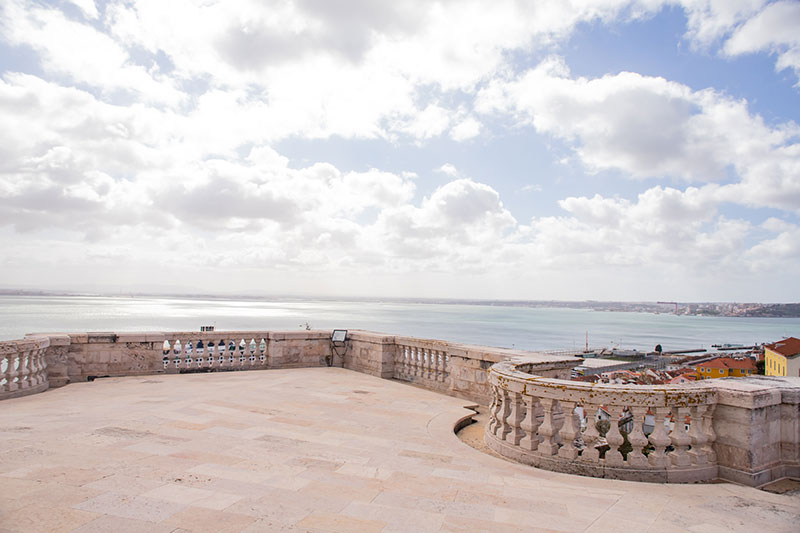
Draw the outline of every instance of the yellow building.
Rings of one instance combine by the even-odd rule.
[[[800,339],[790,337],[765,346],[765,374],[768,376],[785,376],[800,377]]]
[[[742,359],[737,359],[730,357],[719,357],[706,362],[696,365],[697,379],[707,379],[727,377],[744,377],[756,374],[756,366],[754,361],[748,358]]]

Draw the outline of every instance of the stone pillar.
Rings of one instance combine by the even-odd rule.
[[[800,392],[800,378],[739,378],[728,380],[714,380],[713,386],[718,391],[717,403],[713,417],[713,432],[716,436],[714,448],[721,478],[750,486],[760,486],[785,476],[798,474],[797,437],[797,403]],[[782,403],[785,394],[788,403]]]

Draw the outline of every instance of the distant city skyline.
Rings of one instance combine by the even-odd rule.
[[[800,2],[785,0],[600,0],[589,2],[307,0],[204,2],[0,0],[0,288],[232,294],[542,300],[729,302],[798,302],[800,269]]]

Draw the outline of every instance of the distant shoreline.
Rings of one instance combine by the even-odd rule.
[[[642,301],[638,302],[589,300],[583,301],[537,300],[501,300],[404,297],[312,296],[284,295],[244,295],[196,294],[141,292],[98,293],[58,290],[0,289],[0,296],[49,297],[160,298],[206,300],[285,301],[314,301],[418,304],[467,305],[540,308],[582,309],[595,311],[616,312],[631,312],[693,316],[764,318],[800,318],[800,303],[673,302],[665,303]]]

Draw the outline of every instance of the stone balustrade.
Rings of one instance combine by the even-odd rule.
[[[800,378],[742,378],[707,380],[696,384],[668,386],[601,385],[567,381],[570,369],[582,360],[567,354],[544,354],[350,330],[344,346],[333,347],[329,331],[144,332],[140,333],[113,332],[30,335],[23,340],[0,342],[0,400],[100,377],[337,366],[387,379],[400,379],[428,389],[491,407],[485,440],[493,450],[514,460],[552,470],[591,476],[662,482],[694,482],[720,478],[756,486],[784,477],[800,477]],[[597,419],[607,420],[605,434],[601,434]]]
[[[45,353],[50,346],[49,337],[34,337],[23,340],[6,341],[0,342],[0,400],[45,391],[49,386]]]
[[[550,470],[599,477],[658,482],[696,482],[722,478],[756,486],[800,471],[798,415],[800,378],[757,384],[753,381],[711,380],[686,385],[636,386],[574,382],[535,375],[537,364],[519,359],[494,364],[490,373],[492,399],[489,409],[490,419],[485,431],[485,442],[497,453],[517,461]],[[775,448],[775,454],[759,457],[755,447]],[[766,421],[762,413],[768,404],[774,407],[772,418]],[[731,419],[747,420],[746,427],[731,427]],[[599,420],[607,420],[605,434],[601,436]],[[730,431],[738,434],[732,445],[727,443]],[[762,438],[759,444],[754,437],[742,438],[755,433]],[[721,439],[718,435],[723,427],[726,435]],[[753,403],[753,399],[760,395],[764,400]]]
[[[269,333],[263,332],[259,334],[242,336],[232,334],[188,333],[179,333],[165,334],[166,338],[162,345],[163,356],[162,360],[164,369],[168,371],[172,369],[179,371],[228,370],[240,370],[262,368],[268,368],[268,343]]]
[[[397,341],[394,364],[394,377],[401,380],[419,382],[426,384],[428,388],[440,390],[449,383],[450,356],[447,351],[446,343],[416,339],[406,338]]]

